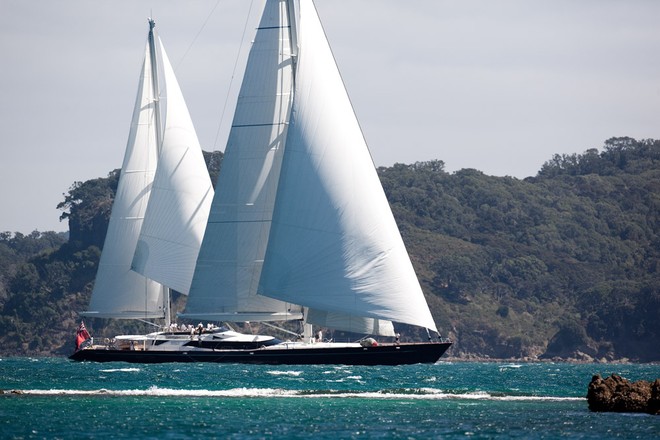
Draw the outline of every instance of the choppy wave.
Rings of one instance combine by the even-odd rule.
[[[267,375],[268,374],[275,376],[292,376],[296,377],[301,375],[304,372],[300,371],[292,371],[286,370],[288,371],[273,370],[275,371],[267,371]]]
[[[138,368],[116,368],[114,369],[103,369],[98,371],[106,373],[115,372],[138,372],[142,371]]]
[[[453,393],[433,388],[394,389],[389,390],[367,391],[311,390],[291,390],[276,388],[236,388],[225,390],[193,390],[162,388],[153,386],[147,389],[119,390],[100,389],[94,390],[70,390],[60,389],[38,390],[5,390],[3,394],[24,395],[51,396],[71,395],[92,396],[145,396],[168,397],[186,397],[259,398],[269,397],[284,398],[345,398],[423,400],[438,400],[442,399],[500,401],[580,401],[586,399],[579,397],[540,396],[496,394],[484,392],[477,392]]]

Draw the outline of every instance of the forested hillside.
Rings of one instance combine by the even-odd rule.
[[[601,153],[594,149],[581,155],[555,156],[544,165],[536,177],[523,180],[487,176],[477,170],[462,170],[452,174],[445,173],[440,161],[380,169],[381,178],[426,292],[433,302],[436,319],[457,341],[453,354],[476,354],[497,357],[542,357],[660,359],[657,343],[660,330],[657,318],[660,311],[660,276],[659,272],[660,240],[658,233],[660,206],[660,142],[620,138],[607,141]]]
[[[378,169],[379,174],[437,323],[443,334],[456,340],[449,356],[505,358],[556,358],[586,360],[660,360],[657,342],[660,332],[657,316],[660,312],[659,232],[660,194],[660,141],[617,138],[607,141],[601,150],[591,149],[582,154],[557,155],[546,162],[536,176],[521,180],[508,177],[491,177],[471,168],[448,174],[441,160]],[[108,177],[75,183],[59,207],[71,227],[68,242],[61,234],[36,232],[28,236],[0,233],[0,352],[5,355],[68,353],[72,348],[72,337],[78,319],[75,311],[84,310],[89,298],[119,172],[114,170]],[[111,335],[118,330],[118,323],[93,319],[86,324],[99,334]],[[211,174],[217,174],[222,153],[206,154]],[[131,324],[131,331],[140,331],[142,324]],[[186,297],[179,297],[179,308]]]

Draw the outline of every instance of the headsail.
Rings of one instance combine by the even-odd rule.
[[[395,337],[394,327],[391,321],[373,318],[367,318],[343,313],[331,312],[315,309],[308,309],[304,319],[306,323],[315,325],[354,333]]]
[[[132,265],[133,270],[172,289],[187,294],[190,286],[213,196],[213,190],[200,145],[182,94],[167,55],[161,42],[160,46],[166,93],[166,116],[162,144],[150,197]]]
[[[289,21],[289,14],[284,1],[268,1],[254,39],[238,100],[213,203],[185,311],[181,316],[232,321],[279,320],[301,318],[301,308],[286,303],[255,295],[267,242],[290,112],[293,77]]]
[[[160,318],[164,316],[162,286],[131,270],[131,262],[143,221],[157,164],[159,131],[158,87],[156,71],[156,67],[153,63],[154,45],[153,28],[149,34],[130,131],[117,190],[88,312],[83,312],[82,315],[105,318]]]
[[[292,115],[287,137],[271,230],[259,287],[259,294],[324,311],[396,321],[437,330],[397,227],[313,4],[310,0],[300,0],[297,34],[299,44]]]

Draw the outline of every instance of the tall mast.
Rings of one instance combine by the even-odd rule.
[[[149,50],[151,65],[152,90],[154,102],[154,114],[156,141],[157,149],[159,156],[162,148],[162,132],[160,102],[158,74],[158,60],[156,51],[155,34],[155,21],[151,18],[148,19],[150,28],[148,38]],[[171,323],[170,296],[170,289],[162,284],[163,294],[163,310],[166,328],[169,328]]]
[[[298,26],[297,20],[296,7],[295,6],[296,0],[287,0],[287,5],[286,3],[288,17],[289,27],[289,36],[292,61],[293,61],[293,67],[292,71],[294,80],[295,81],[297,66],[297,62],[299,49],[298,42],[298,34],[297,30]]]
[[[168,328],[171,326],[171,300],[170,296],[171,292],[170,288],[162,284],[163,292],[163,299],[164,311],[165,327]]]
[[[155,21],[149,17],[148,23],[149,22],[150,29],[148,37],[149,49],[151,64],[152,89],[154,100],[154,112],[156,128],[156,144],[159,153],[162,145],[162,129],[160,117],[159,89],[158,74],[158,63],[156,51],[155,36]]]

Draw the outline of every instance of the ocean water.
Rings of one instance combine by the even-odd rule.
[[[614,372],[632,380],[660,378],[660,365],[533,363],[441,362],[437,364],[393,367],[317,366],[257,366],[233,364],[176,364],[142,365],[119,363],[76,363],[60,358],[2,358],[0,365],[0,439],[76,438],[182,439],[194,438],[213,439],[420,439],[443,438],[630,438],[651,439],[660,437],[660,416],[639,414],[591,413],[584,398],[592,374],[608,375]]]

